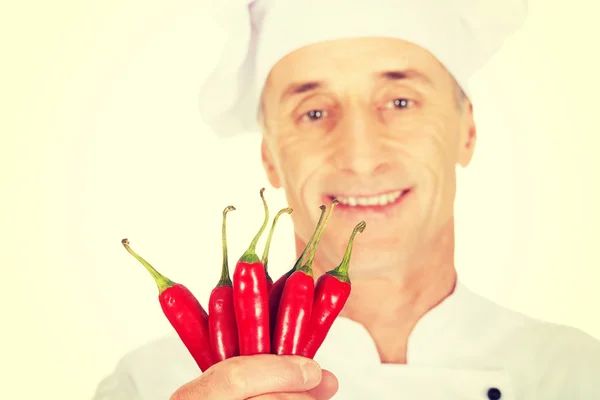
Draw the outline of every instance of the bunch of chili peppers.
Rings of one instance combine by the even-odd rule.
[[[291,214],[293,209],[285,208],[276,213],[261,258],[256,253],[256,247],[269,222],[269,211],[262,188],[260,192],[265,214],[264,222],[244,253],[237,261],[232,277],[230,276],[226,235],[226,215],[236,207],[228,206],[223,210],[222,231],[222,258],[221,277],[209,296],[208,313],[188,288],[167,278],[131,249],[128,239],[123,239],[122,243],[126,250],[144,266],[154,279],[158,288],[158,299],[163,312],[202,372],[219,362],[232,357],[259,354],[298,355],[313,358],[325,339],[333,323],[343,308],[350,294],[351,288],[348,272],[353,242],[356,234],[363,231],[366,225],[364,221],[360,222],[351,234],[345,254],[340,264],[314,281],[312,267],[317,247],[337,201],[333,201],[327,214],[325,205],[320,206],[321,214],[312,236],[293,267],[274,283],[268,272],[268,258],[270,245],[278,218],[285,213]]]

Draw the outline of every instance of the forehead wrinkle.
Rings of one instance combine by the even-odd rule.
[[[373,75],[374,79],[378,81],[391,82],[393,83],[398,82],[408,82],[417,83],[421,85],[427,86],[433,89],[436,89],[436,85],[430,77],[425,73],[413,68],[408,68],[406,69],[392,69],[375,72]]]

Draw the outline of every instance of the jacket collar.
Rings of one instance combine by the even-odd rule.
[[[457,280],[454,291],[419,320],[408,339],[407,364],[417,366],[455,366],[477,354],[492,341],[500,337],[503,330],[511,329],[520,319],[513,314],[469,290],[461,281]],[[339,368],[344,363],[348,363],[348,357],[340,357],[340,349],[349,353],[352,359],[358,359],[362,365],[373,366],[385,366],[385,368],[401,368],[401,365],[381,364],[376,346],[367,330],[361,324],[340,316],[331,328],[330,332],[315,358],[319,362]]]

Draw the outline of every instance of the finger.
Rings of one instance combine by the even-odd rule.
[[[247,400],[274,400],[278,399],[293,400],[329,400],[334,396],[338,389],[338,379],[330,372],[322,369],[322,377],[321,381],[317,387],[306,392],[302,393],[274,393],[257,396]]]
[[[274,393],[256,396],[247,400],[315,400],[315,398],[308,393],[304,392],[305,393]]]
[[[326,370],[322,370],[322,377],[321,381],[318,386],[308,391],[312,398],[316,400],[328,400],[332,398],[338,391],[339,385],[338,381],[334,374]]]
[[[283,356],[264,354],[265,355],[242,356],[231,358],[214,365],[198,378],[184,385],[173,394],[170,400],[197,400],[201,399],[212,400],[241,400],[267,393],[292,392],[304,392],[316,387],[321,382],[321,370],[317,363],[310,359],[296,356]]]

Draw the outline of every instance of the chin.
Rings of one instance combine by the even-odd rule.
[[[349,266],[349,272],[351,277],[360,278],[373,278],[391,276],[406,264],[406,260],[410,258],[411,249],[415,248],[413,243],[401,243],[399,235],[385,236],[379,235],[376,231],[368,236],[365,228],[365,232],[357,234],[354,241]],[[351,232],[345,232],[341,234],[330,232],[330,236],[327,238],[328,243],[323,243],[323,248],[336,249],[332,254],[327,254],[328,266],[324,269],[329,270],[338,266],[342,261],[347,248],[348,242]]]

